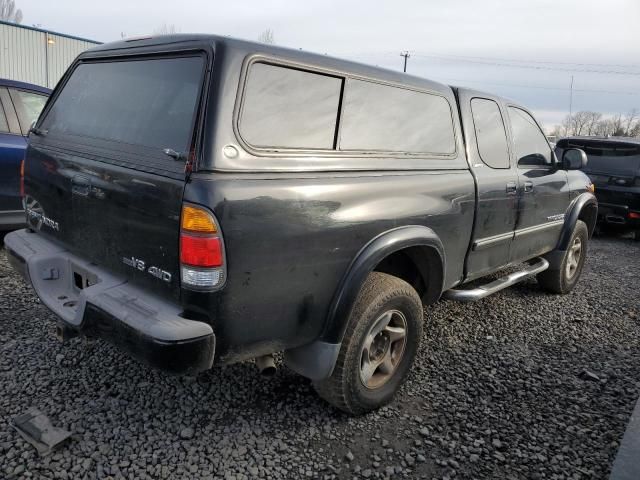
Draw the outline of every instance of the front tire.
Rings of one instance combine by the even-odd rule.
[[[402,384],[412,365],[419,346],[423,323],[422,304],[416,291],[406,282],[396,277],[378,272],[372,272],[367,278],[359,294],[349,319],[347,328],[333,373],[330,377],[313,384],[319,395],[332,405],[350,414],[359,415],[378,408],[390,402]]]
[[[569,245],[562,258],[561,264],[559,270],[547,270],[537,275],[537,279],[539,284],[543,289],[552,293],[562,294],[566,294],[573,290],[579,279],[583,268],[586,257],[588,237],[589,237],[587,225],[583,221],[578,220],[570,240]]]

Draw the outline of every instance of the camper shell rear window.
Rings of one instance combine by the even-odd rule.
[[[163,150],[169,148],[178,152],[188,153],[193,141],[193,132],[202,88],[205,59],[203,55],[195,54],[187,56],[171,57],[166,56],[117,60],[83,61],[76,66],[39,126],[48,132],[47,136],[87,144],[98,142],[99,146],[121,149],[129,147],[140,147],[163,162],[173,161],[163,154]]]

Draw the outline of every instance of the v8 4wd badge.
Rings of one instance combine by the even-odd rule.
[[[168,272],[155,266],[151,266],[147,268],[145,261],[134,257],[123,257],[122,260],[123,263],[131,267],[143,272],[145,271],[151,275],[170,284],[172,277],[171,273]]]

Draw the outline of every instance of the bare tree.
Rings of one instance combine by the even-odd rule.
[[[634,108],[624,117],[623,123],[624,135],[627,136],[632,136],[632,132],[638,121],[638,109]]]
[[[586,124],[587,131],[586,135],[596,135],[596,128],[598,123],[602,118],[602,113],[589,111],[587,114],[587,126]]]
[[[274,33],[272,29],[268,28],[265,30],[259,35],[258,40],[259,42],[267,44],[275,44],[274,35]]]
[[[175,26],[174,24],[170,24],[164,23],[163,25],[155,29],[153,32],[154,35],[170,35],[175,34],[180,32],[180,29]]]
[[[595,135],[602,136],[621,136],[640,137],[640,109],[634,108],[624,116],[620,113],[606,117],[601,112],[585,111],[581,111],[565,117],[560,125],[556,125],[551,132],[551,135],[562,136],[582,135],[591,136]]]
[[[17,8],[14,0],[0,0],[0,20],[16,23],[16,24],[20,24],[23,18],[23,15],[21,9]]]
[[[612,131],[611,135],[616,136],[623,136],[624,134],[622,114],[618,113],[611,118],[612,124]]]

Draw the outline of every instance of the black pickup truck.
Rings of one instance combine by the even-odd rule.
[[[548,292],[568,293],[580,276],[598,208],[588,177],[580,171],[587,159],[580,149],[567,149],[558,160],[532,115],[525,108],[492,95],[449,86],[400,73],[308,53],[214,36],[177,35],[104,44],[80,55],[57,86],[32,132],[24,166],[24,201],[29,228],[9,234],[5,240],[10,262],[29,280],[44,304],[59,316],[58,335],[63,339],[79,334],[105,338],[149,364],[174,373],[195,373],[219,364],[251,359],[267,369],[273,353],[283,351],[286,366],[313,380],[321,396],[346,412],[363,413],[390,401],[410,369],[422,335],[423,307],[443,297],[461,301],[477,300],[533,274]],[[516,265],[509,275],[466,288],[463,284]]]
[[[636,240],[640,241],[640,139],[625,137],[591,137],[580,136],[564,138],[558,141],[556,153],[561,155],[564,150],[570,148],[577,148],[585,151],[588,159],[588,164],[582,171],[590,177],[596,189],[595,193],[598,200],[598,222],[600,229],[609,228],[624,232],[628,231],[633,233]]]

